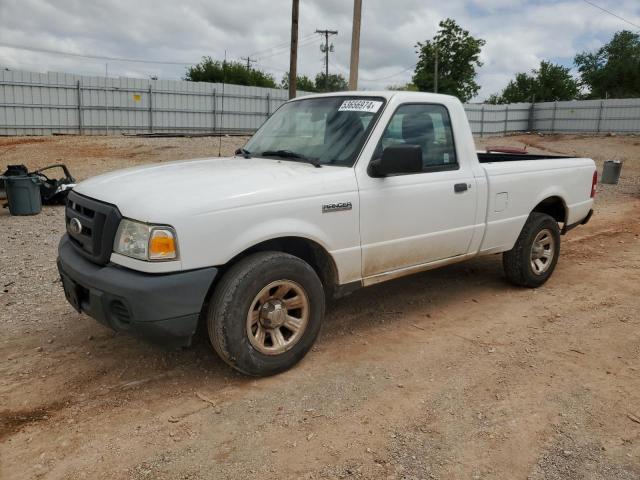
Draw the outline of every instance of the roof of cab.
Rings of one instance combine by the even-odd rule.
[[[386,91],[344,91],[316,94],[304,95],[291,100],[294,101],[312,98],[343,96],[358,97],[381,97],[387,100],[396,97],[401,101],[419,101],[426,102],[430,101],[434,102],[440,100],[455,98],[449,95],[438,94],[426,92],[394,91]]]

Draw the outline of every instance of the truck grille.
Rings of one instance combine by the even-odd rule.
[[[65,217],[67,231],[72,243],[77,251],[92,262],[104,265],[108,263],[112,250],[114,238],[121,218],[121,215],[116,206],[85,197],[71,190],[68,196]],[[78,222],[74,221],[72,226],[72,219],[77,219]]]

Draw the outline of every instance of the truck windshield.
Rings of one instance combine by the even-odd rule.
[[[379,114],[385,102],[383,98],[375,97],[362,97],[334,96],[298,100],[285,104],[273,114],[255,134],[244,147],[244,152],[253,156],[275,157],[293,161],[310,160],[321,165],[352,166]],[[288,152],[279,156],[277,152]]]

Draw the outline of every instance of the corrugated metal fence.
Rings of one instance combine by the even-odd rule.
[[[44,74],[16,71],[0,71],[0,135],[45,135],[63,133],[104,135],[108,134],[171,133],[254,132],[274,110],[289,98],[287,90],[181,81],[96,77],[59,73]]]
[[[180,81],[96,77],[59,73],[43,74],[19,71],[0,71],[0,135],[47,135],[55,133],[90,134],[189,133],[211,133],[215,132],[248,133],[255,131],[271,113],[288,98],[287,90]],[[468,104],[465,108],[474,134],[482,136],[529,131],[570,133],[640,132],[640,99],[625,99],[496,105]]]
[[[567,101],[536,103],[522,103],[503,105],[469,104],[465,107],[473,133],[480,136],[491,135],[501,135],[509,133],[531,131],[549,133],[640,133],[640,99],[612,99],[604,100]]]

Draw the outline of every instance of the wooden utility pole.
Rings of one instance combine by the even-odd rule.
[[[350,65],[349,88],[351,90],[357,90],[358,79],[359,59],[360,41],[361,19],[362,0],[354,0],[353,26],[352,27],[351,56]]]
[[[438,64],[439,61],[438,56],[438,45],[436,41],[435,46],[435,52],[434,73],[434,93],[438,93],[438,75],[439,77],[438,69],[439,65]]]
[[[325,91],[328,91],[329,79],[329,53],[333,51],[333,44],[329,45],[329,35],[337,35],[339,31],[333,30],[327,30],[329,29],[321,30],[317,29],[316,33],[323,35],[325,38],[325,44],[322,46],[321,44],[321,50],[325,55]]]
[[[251,63],[254,63],[258,61],[248,56],[246,57],[241,57],[241,60],[246,60],[247,64],[246,65],[247,70],[251,70]]]
[[[292,0],[292,14],[290,52],[289,84],[289,98],[291,99],[296,97],[297,91],[297,62],[298,40],[298,30],[299,8],[299,0]]]

